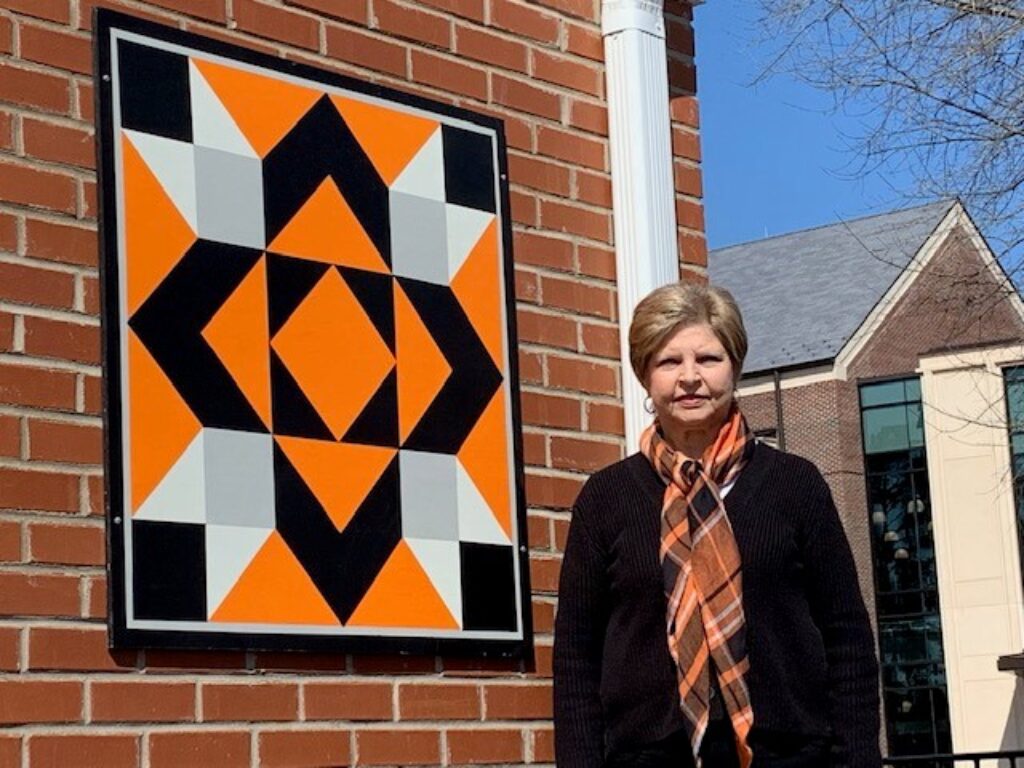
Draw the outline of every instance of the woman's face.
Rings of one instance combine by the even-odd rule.
[[[666,436],[680,447],[680,440],[688,443],[706,436],[712,439],[727,416],[734,394],[734,367],[722,343],[709,325],[702,323],[682,327],[676,331],[651,358],[648,369],[648,393],[652,400],[657,418]]]

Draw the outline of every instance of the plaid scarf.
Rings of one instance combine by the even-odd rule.
[[[641,450],[667,485],[663,502],[660,556],[668,605],[667,614],[668,647],[677,667],[680,704],[695,757],[698,753],[709,721],[712,669],[716,670],[723,702],[732,722],[741,768],[749,767],[753,755],[747,739],[754,719],[745,677],[749,667],[746,651],[745,619],[742,601],[742,569],[738,548],[719,490],[736,478],[754,451],[754,438],[735,403],[714,442],[706,448],[700,461],[691,460],[670,448],[654,423],[641,435]]]

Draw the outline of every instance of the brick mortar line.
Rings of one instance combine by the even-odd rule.
[[[707,237],[705,232],[682,225],[677,225],[677,230],[685,234],[698,236],[706,241]],[[705,269],[707,268],[702,266],[701,268]],[[697,264],[692,266],[698,266]]]
[[[513,233],[519,232],[527,234],[540,234],[546,237],[557,240],[570,242],[574,245],[582,245],[590,247],[599,247],[608,251],[614,251],[614,245],[607,243],[594,241],[589,238],[572,233],[512,221],[512,225]],[[592,245],[597,242],[597,246]]]
[[[95,520],[105,522],[105,515],[93,515],[87,516],[74,513],[57,513],[51,512],[39,513],[8,509],[0,512],[0,520],[16,523],[39,522],[46,524],[54,522],[68,522],[82,520]],[[103,565],[89,566],[97,569],[97,574],[102,573]],[[4,622],[7,618],[0,616],[0,623]],[[79,619],[86,622],[92,621],[87,619]],[[20,562],[15,564],[25,564]]]
[[[678,165],[687,168],[698,170],[702,170],[702,162],[693,160],[693,159],[679,155],[673,155],[673,161],[674,165]]]
[[[610,433],[595,433],[601,436],[598,440],[593,438],[594,433],[558,428],[540,427],[532,424],[523,426],[530,430],[528,434],[544,437],[552,437],[576,439],[582,442],[595,443],[605,446],[623,447],[623,438]],[[530,468],[553,469],[562,469],[549,464],[539,465],[526,463],[525,466]]]
[[[36,305],[19,303],[8,300],[0,300],[0,310],[11,314],[65,322],[82,327],[96,328],[100,326],[99,316],[88,312],[71,309],[64,310]],[[10,260],[0,253],[0,263],[22,266],[39,267],[40,261],[33,264],[27,264],[22,260]],[[79,273],[60,270],[48,270],[56,273],[70,275],[74,277],[88,277]]]
[[[18,10],[5,8],[6,13],[16,22],[20,25],[26,21],[32,26],[38,26],[57,31],[72,32],[82,35],[84,39],[91,39],[90,31],[83,29],[78,29],[71,24],[71,22],[65,23],[48,19],[32,16]]]
[[[610,241],[598,240],[586,236],[565,232],[561,230],[547,227],[542,225],[536,226],[513,222],[514,226],[519,228],[518,231],[534,233],[547,233],[572,237],[574,245],[581,245],[589,247],[598,247],[606,249],[614,249],[614,228],[609,232]],[[526,264],[520,265],[516,262],[516,266],[529,267],[533,266]],[[610,211],[605,210],[602,212],[610,214]],[[590,278],[596,280],[600,280],[603,278]]]
[[[539,342],[530,342],[531,349],[538,350],[542,350],[546,353],[555,353],[563,351],[579,351],[575,348],[570,348],[553,344],[546,344]],[[597,357],[594,359],[609,360],[613,360],[613,358],[607,357]]]
[[[102,365],[96,364],[81,363],[58,358],[41,357],[23,354],[0,353],[0,365],[9,364],[20,367],[48,370],[56,370],[100,377],[102,373]]]
[[[701,133],[700,128],[692,126],[682,120],[672,119],[670,122],[670,128],[674,130],[678,130],[684,133],[701,138]],[[684,96],[680,95],[674,98],[685,98]],[[674,157],[680,157],[680,155],[673,154]]]
[[[602,395],[587,393],[582,393],[577,397],[569,398],[577,401],[584,405],[592,403],[602,405],[623,405],[621,397],[606,395]],[[562,392],[564,390],[553,390],[549,387],[542,385],[530,383],[524,383],[520,385],[520,391],[536,394],[551,395],[549,394]],[[0,412],[2,412],[2,406],[0,406]]]
[[[609,291],[612,295],[616,293],[615,283],[610,283],[602,278],[592,276],[587,274],[569,273],[565,271],[531,263],[514,262],[515,269],[521,272],[559,279],[575,284],[580,284]],[[566,275],[572,275],[574,279],[568,279]],[[527,302],[527,306],[537,306]],[[615,323],[613,319],[607,322]],[[570,308],[567,312],[573,312]]]
[[[291,720],[250,720],[162,722],[158,721],[108,721],[31,723],[3,726],[18,731],[23,738],[58,733],[68,735],[127,735],[146,736],[151,734],[188,733],[196,731],[242,733],[274,731],[308,732],[329,729],[343,729],[355,732],[424,731],[441,733],[445,731],[486,731],[509,730],[547,731],[552,729],[550,719],[531,718],[525,719],[473,720],[390,720],[374,721],[330,719],[301,721]],[[548,688],[551,684],[550,678],[545,678]],[[87,700],[83,692],[83,703]]]
[[[95,122],[69,116],[40,111],[36,108],[10,102],[0,102],[0,112],[4,112],[14,117],[22,118],[29,117],[36,121],[49,125],[79,130],[90,129],[85,132],[95,135]],[[21,61],[21,59],[8,59],[12,61],[16,60]],[[24,151],[23,146],[19,150]]]
[[[579,193],[577,188],[563,196],[540,187],[532,186],[527,182],[510,179],[510,191],[518,191],[526,194],[537,193],[537,197],[544,196],[573,201],[579,201],[603,211],[611,212],[612,208],[602,206],[592,203],[586,203],[579,198],[571,195]],[[610,173],[588,167],[584,168],[576,165],[570,165],[565,161],[544,155],[526,153],[520,150],[509,150],[524,158],[539,160],[546,163],[555,164],[559,170],[576,172],[577,177],[579,172],[591,174],[602,178],[600,180],[611,182]],[[570,177],[574,174],[570,173]]]
[[[619,359],[596,357],[566,349],[559,348],[557,354],[552,355],[549,350],[539,348],[539,346],[531,342],[520,341],[519,345],[520,351],[535,352],[544,352],[549,356],[589,363],[600,363],[607,366],[619,369],[623,368]],[[591,396],[598,397],[603,396],[596,393],[581,393],[583,397]],[[602,395],[606,397],[616,398],[621,404],[621,396],[609,395]],[[542,385],[547,389],[562,390],[548,385]],[[1,363],[4,355],[0,355]]]
[[[536,509],[531,512],[530,516],[551,520],[559,520],[568,522],[571,518],[571,512],[565,511],[555,511],[547,509]]]
[[[531,466],[526,468],[525,475],[541,478],[565,479],[570,480],[579,480],[581,476],[586,477],[593,473],[574,472],[551,467],[537,467]],[[545,507],[533,507],[536,509],[549,509]]]
[[[28,418],[87,426],[103,426],[102,416],[61,410],[48,410],[37,408],[0,403],[0,415],[11,416],[19,418]]]
[[[578,399],[584,403],[593,403],[599,405],[615,405],[622,406],[622,401],[621,397],[613,396],[603,396],[590,393],[574,393],[578,396],[569,399]],[[541,394],[551,394],[560,395],[565,392],[570,390],[546,388],[542,389],[536,389],[537,385],[530,384],[531,391]],[[528,425],[524,425],[528,428],[533,429]],[[619,436],[620,441],[623,436]],[[582,432],[585,430],[576,430]]]
[[[20,147],[15,155],[6,150],[0,150],[0,157],[11,157],[29,161],[44,166],[47,170],[60,169],[67,169],[77,173],[91,175],[91,178],[83,179],[80,175],[74,177],[77,182],[96,182],[96,172],[93,168],[67,161],[44,158],[28,152],[24,147]]]
[[[622,445],[625,439],[623,435],[617,435],[612,432],[591,432],[581,429],[566,429],[562,427],[552,427],[536,424],[523,424],[523,432],[540,437],[568,437],[574,439],[578,439],[582,442],[598,442],[605,445]],[[555,469],[549,464],[528,464],[525,466]],[[598,438],[586,439],[595,434],[600,435]]]
[[[0,150],[0,165],[13,166],[25,170],[37,172],[44,172],[50,175],[57,175],[78,182],[96,182],[96,176],[95,171],[65,164],[12,153],[8,150]],[[8,205],[22,210],[26,209],[33,210],[33,206],[29,204],[22,204],[11,201],[3,201]],[[61,173],[54,174],[54,170]],[[17,162],[8,162],[12,160]],[[43,210],[52,210],[47,208]]]
[[[35,460],[24,461],[7,457],[0,457],[0,469],[14,469],[32,472],[49,472],[57,474],[92,477],[103,477],[103,467],[98,464],[74,464]]]
[[[558,158],[550,158],[545,155],[541,155],[535,152],[528,152],[524,150],[510,147],[507,154],[511,157],[520,157],[528,159],[534,159],[543,158],[547,163],[568,171],[582,171],[597,175],[610,180],[611,176],[610,171],[600,171],[587,167],[583,167],[565,160]],[[605,142],[608,142],[608,137],[591,133],[587,135],[598,137],[593,140]],[[516,186],[523,186],[520,182]]]
[[[523,309],[533,308],[550,310],[546,313],[538,313],[549,319],[570,319],[579,321],[594,320],[608,320],[606,316],[587,314],[577,314],[570,310],[559,311],[560,307],[550,304],[537,303],[524,305]],[[576,352],[580,354],[593,355],[594,359],[600,360],[617,361],[618,357],[609,357],[577,349],[579,343],[578,334],[573,347],[569,348],[552,343],[547,343],[540,341],[529,341],[520,339],[519,346],[524,348],[528,347],[532,350],[543,348],[549,351],[556,351]],[[608,327],[593,322],[593,326],[609,331]],[[614,319],[607,322],[615,323]]]
[[[532,262],[519,260],[515,262],[515,267],[523,271],[538,270],[545,270],[544,274],[554,277],[568,277],[579,278],[591,281],[598,287],[614,289],[616,285],[615,281],[599,277],[579,269],[575,265],[564,269],[545,265],[539,265]],[[520,300],[516,308],[529,309],[546,309],[548,307]],[[585,317],[594,318],[590,314]],[[616,321],[606,321],[612,324]]]
[[[46,209],[29,211],[34,215],[28,216],[24,206],[5,201],[0,201],[0,213],[5,213],[12,216],[29,218],[35,220],[90,232],[98,232],[98,224],[96,219],[80,219],[71,214],[67,214]]]
[[[534,507],[530,507],[528,511],[528,515],[537,516],[550,516],[556,519],[563,519],[567,521],[571,518],[571,512],[567,511],[551,510],[553,509]],[[545,593],[537,593],[541,595]]]
[[[525,303],[517,306],[517,311],[529,312],[551,318],[574,318],[593,326],[608,329],[619,328],[617,321],[600,316],[575,312],[570,309],[564,309],[553,305]],[[534,271],[543,277],[550,277],[565,279],[567,275],[576,278],[567,282],[580,283],[597,288],[608,289],[614,294],[614,289],[603,283],[592,285],[591,281],[600,279],[568,272],[528,264],[521,266],[517,265],[517,269],[526,272]]]
[[[412,9],[429,13],[433,16],[450,21],[450,35],[455,44],[445,48],[436,47],[421,41],[396,40],[393,36],[378,31],[379,27],[365,27],[353,24],[334,24],[355,31],[367,31],[379,35],[381,40],[402,45],[409,52],[419,50],[436,54],[488,74],[496,72],[529,77],[529,74],[491,62],[483,62],[463,56],[458,50],[458,24],[491,35],[497,38],[522,44],[526,50],[557,51],[560,55],[601,68],[603,64],[558,48],[552,48],[541,42],[518,36],[492,25],[484,24],[453,14],[439,13],[427,10],[420,6],[406,6]],[[479,99],[461,94],[457,94],[427,85],[430,90],[461,101],[466,100],[475,103],[480,103]],[[486,103],[535,119],[541,118],[494,102],[490,82],[488,82],[488,98]],[[593,98],[599,98],[560,84],[537,80],[537,82],[555,87],[562,91],[587,95]],[[359,69],[368,69],[363,65],[350,63],[323,52],[322,57]],[[407,61],[406,82],[422,85],[413,79],[411,61]],[[383,82],[395,82],[393,73],[380,73]],[[371,71],[379,74],[379,69]]]
[[[692,67],[696,67],[696,60],[693,55],[674,49],[667,45],[666,48],[667,59],[677,62],[683,63]]]
[[[572,52],[562,47],[552,48],[541,42],[514,33],[486,22],[482,23],[475,20],[453,14],[455,48],[451,51],[457,55],[462,55],[458,50],[458,34],[460,27],[487,34],[504,41],[520,44],[528,51],[539,50],[546,53],[554,50],[559,55],[567,57],[598,67],[605,68],[605,62],[592,59]],[[501,71],[514,72],[521,74],[530,74],[516,69],[510,69],[500,64],[489,62],[481,62],[475,59],[469,60]],[[593,30],[598,31],[598,24],[592,24]],[[484,6],[489,11],[490,7],[489,3]],[[524,62],[529,67],[531,61]]]
[[[410,64],[407,54],[405,65],[406,72],[402,80],[395,81],[396,76],[392,73],[371,68],[364,64],[349,61],[330,54],[326,52],[326,33],[325,31],[324,51],[316,52],[305,49],[299,49],[303,56],[323,64],[326,68],[333,69],[340,67],[349,71],[349,76],[361,76],[375,83],[380,83],[382,78],[387,77],[391,83],[397,82],[420,86],[409,78]],[[412,43],[405,41],[400,41],[393,37],[387,37],[373,29],[365,27],[356,27],[362,33],[367,33],[366,38],[371,38],[376,42],[388,42],[404,49],[407,53],[412,50]],[[429,85],[432,90],[440,94],[453,95]],[[296,61],[294,57],[289,59],[285,60]],[[432,51],[437,49],[427,48]],[[234,32],[241,30],[230,30]]]
[[[38,516],[18,514],[8,516],[7,512],[0,512],[0,522],[6,522],[18,524],[37,524],[32,526],[26,525],[25,531],[38,526],[54,528],[105,529],[105,521],[99,516],[90,517],[64,516],[59,522],[51,518],[42,518]],[[40,561],[11,561],[11,564],[30,565],[55,565],[63,568],[65,564]],[[91,565],[87,566],[69,566],[72,567],[84,567],[102,569],[104,565]],[[28,552],[27,539],[22,541],[23,549]],[[0,618],[0,627],[4,620]]]
[[[297,677],[296,670],[263,672],[241,668],[232,671],[218,670],[207,673],[198,668],[180,672],[163,671],[167,668],[142,666],[138,668],[124,667],[123,671],[97,670],[89,672],[89,679],[94,682],[142,682],[185,683],[208,686],[213,685],[247,687],[294,685],[302,689],[319,685],[364,684],[391,685],[396,679],[383,675],[359,674],[354,673],[318,674],[317,678]],[[399,686],[421,687],[441,685],[508,688],[517,687],[536,687],[549,679],[532,677],[528,673],[502,671],[499,676],[484,678],[472,675],[460,676],[454,673],[418,675],[396,681]],[[62,619],[50,617],[32,617],[21,619],[6,617],[0,620],[0,626],[28,630],[35,627],[106,631],[106,622],[98,620],[87,622],[79,618]],[[78,670],[43,670],[31,673],[31,680],[38,681],[59,682],[63,681],[82,682],[82,673]],[[24,675],[14,672],[0,672],[0,683],[24,680]]]
[[[575,195],[578,195],[578,190],[571,191],[568,195],[564,196],[558,195],[547,190],[529,185],[523,182],[514,182],[510,184],[510,191],[523,193],[541,199],[553,199],[556,201],[565,201],[571,204],[581,204],[589,207],[597,212],[612,214],[612,208],[590,203]]]
[[[94,577],[106,574],[103,565],[94,566],[88,565],[81,566],[65,564],[16,562],[18,563],[0,563],[0,574],[10,574],[34,576],[66,576],[76,578]],[[9,621],[16,621],[22,624],[31,619],[44,619],[60,621],[86,621],[80,616],[9,616],[4,618]],[[96,619],[97,626],[101,620]]]

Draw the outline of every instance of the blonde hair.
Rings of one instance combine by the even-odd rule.
[[[735,300],[727,290],[714,286],[683,282],[678,282],[655,289],[637,304],[629,332],[630,361],[634,372],[643,386],[647,384],[647,371],[650,360],[672,334],[682,327],[703,323],[708,324],[722,344],[734,367],[735,380],[738,382],[748,347],[748,341],[741,314]]]

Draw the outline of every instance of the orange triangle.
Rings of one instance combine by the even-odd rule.
[[[129,329],[128,338],[130,467],[131,481],[131,511],[135,513],[200,431],[201,425],[164,373],[134,332]]]
[[[388,274],[388,267],[332,179],[328,176],[274,240],[268,249],[277,253]]]
[[[218,356],[268,428],[271,422],[268,298],[267,293],[266,258],[262,257],[212,318],[202,332],[204,338]]]
[[[438,593],[407,543],[403,539],[397,546],[348,622],[347,626],[360,626],[447,629],[459,629],[458,624]]]
[[[341,625],[339,621],[278,532],[274,531],[255,556],[211,617],[211,621],[270,624]]]
[[[439,392],[451,373],[451,368],[400,285],[395,281],[396,356],[400,439],[404,441],[411,433]]]
[[[436,121],[364,102],[333,95],[330,98],[380,175],[386,186],[390,186],[440,125]]]
[[[276,441],[323,507],[339,531],[343,530],[394,457],[396,449],[289,437],[277,436]]]
[[[228,66],[194,58],[192,61],[214,91],[260,158],[264,158],[270,151],[323,94],[319,91],[294,84],[281,79],[238,69]]]
[[[500,526],[511,540],[512,532],[512,523],[510,507],[508,454],[507,447],[507,425],[505,415],[505,390],[503,386],[498,390],[463,444],[457,457],[488,504]]]
[[[495,219],[487,228],[451,282],[451,287],[477,333],[499,370],[504,372],[503,343],[504,336],[501,306],[502,294],[500,280],[500,265],[498,249],[497,224]]]
[[[125,243],[127,270],[127,305],[129,318],[137,310],[177,263],[196,239],[195,234],[180,213],[128,137],[122,137]]]

